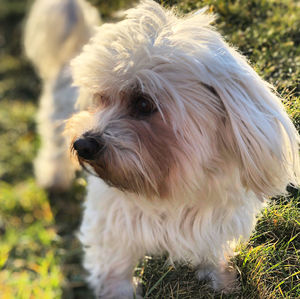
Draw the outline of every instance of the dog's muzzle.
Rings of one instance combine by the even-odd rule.
[[[84,159],[87,160],[94,160],[98,152],[103,148],[104,144],[103,144],[94,138],[90,137],[86,136],[88,137],[81,137],[76,140],[73,144],[73,147],[76,151],[79,157]]]

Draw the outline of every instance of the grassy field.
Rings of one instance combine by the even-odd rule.
[[[35,119],[41,83],[22,54],[21,37],[24,15],[28,7],[29,1],[15,0],[1,0],[0,5],[0,212],[0,298],[6,299],[53,298],[93,298],[84,281],[85,274],[80,265],[82,253],[80,246],[74,235],[81,219],[81,207],[84,197],[86,181],[83,173],[78,175],[69,193],[52,194],[38,187],[33,177],[32,162],[39,146],[39,138],[36,133]],[[234,264],[239,274],[240,290],[232,295],[215,295],[206,285],[195,280],[193,271],[187,266],[170,267],[165,265],[164,259],[147,257],[137,268],[137,274],[143,279],[146,298],[300,298],[300,192],[291,188],[291,195],[287,198],[272,199],[269,206],[264,210],[250,241],[241,247],[241,253],[234,258]],[[267,80],[276,86],[277,90],[285,99],[285,104],[295,124],[300,132],[300,88],[299,84],[300,72],[300,6],[298,0],[202,0],[184,0],[182,1],[161,1],[166,5],[177,5],[179,10],[183,13],[208,5],[210,10],[218,14],[217,26],[229,42],[238,47],[250,60],[257,71]],[[113,10],[127,6],[129,1],[116,0],[112,1],[94,0],[90,1],[99,7],[105,20],[109,18]]]

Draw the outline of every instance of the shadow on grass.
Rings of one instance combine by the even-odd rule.
[[[83,210],[82,205],[85,193],[85,181],[81,173],[77,173],[77,176],[69,192],[64,192],[58,193],[49,191],[47,192],[50,204],[55,220],[55,226],[57,233],[61,238],[60,247],[63,249],[64,253],[61,257],[61,269],[65,279],[62,296],[63,299],[82,299],[80,298],[90,299],[94,298],[92,292],[88,287],[85,281],[86,274],[82,266],[82,256],[83,254],[81,246],[76,236],[81,222]]]
[[[260,298],[257,286],[254,282],[248,281],[246,276],[241,273],[238,274],[237,281],[241,282],[240,285],[246,286],[237,288],[232,294],[228,295],[227,294],[214,292],[210,286],[210,281],[200,281],[195,278],[195,270],[187,265],[177,265],[174,267],[166,265],[166,258],[156,258],[146,257],[139,270],[140,271],[144,285],[144,290],[145,298],[158,299],[162,298],[171,299],[175,298],[186,299],[211,299],[222,298],[226,299],[245,298]]]

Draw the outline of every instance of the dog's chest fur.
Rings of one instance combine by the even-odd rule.
[[[231,205],[227,204],[225,208],[221,205],[209,204],[209,198],[185,204],[173,202],[162,202],[158,203],[142,202],[115,189],[107,186],[99,178],[89,177],[89,188],[83,222],[81,228],[81,240],[85,246],[98,246],[112,250],[123,250],[129,247],[139,259],[146,254],[160,254],[167,253],[171,260],[178,261],[186,260],[194,264],[202,262],[213,262],[224,250],[229,252],[241,236],[248,237],[254,228],[256,214],[263,204],[253,197],[242,201],[243,205]]]

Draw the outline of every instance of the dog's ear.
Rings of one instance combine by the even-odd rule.
[[[270,86],[260,78],[252,68],[244,61],[243,63],[243,69],[232,70],[231,74],[222,80],[216,81],[213,87],[218,96],[225,111],[225,132],[221,133],[221,139],[227,151],[235,161],[238,161],[239,165],[241,180],[245,187],[253,191],[258,195],[262,197],[284,193],[287,184],[291,183],[295,185],[299,185],[300,172],[299,157],[299,136],[296,130],[284,109],[280,100],[275,94]]]
[[[202,11],[201,11],[185,19],[178,31],[183,32],[188,44],[193,45],[188,49],[195,57],[194,62],[190,64],[198,68],[199,81],[210,87],[212,99],[218,101],[224,111],[225,122],[220,123],[219,134],[227,155],[226,159],[238,161],[241,179],[246,188],[253,191],[261,197],[284,193],[287,184],[299,185],[300,176],[299,153],[299,136],[296,130],[284,109],[283,105],[271,86],[262,80],[247,62],[245,58],[227,44],[223,39],[209,24],[214,18]],[[190,40],[198,42],[192,44]]]

